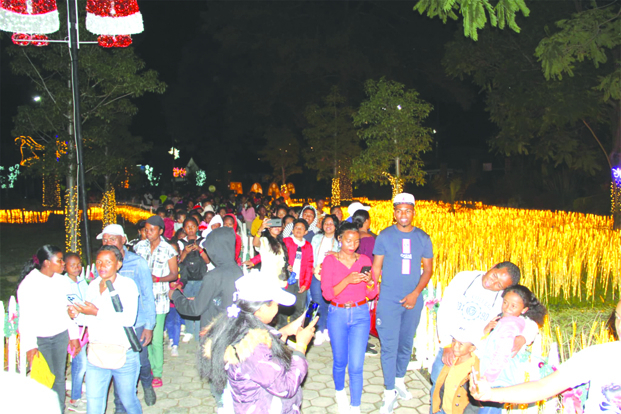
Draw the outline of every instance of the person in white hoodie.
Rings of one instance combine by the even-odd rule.
[[[431,380],[434,385],[441,370],[444,365],[451,366],[455,360],[451,346],[452,338],[459,330],[466,330],[470,336],[483,335],[484,328],[489,322],[501,313],[503,300],[502,295],[504,289],[519,283],[521,276],[520,269],[513,263],[506,261],[497,264],[487,271],[465,271],[458,273],[444,290],[441,303],[437,315],[437,332],[440,343],[440,349],[432,367]],[[522,336],[517,336],[514,343],[513,356],[517,353],[525,343],[532,343],[539,329],[535,322],[530,321],[526,325]]]

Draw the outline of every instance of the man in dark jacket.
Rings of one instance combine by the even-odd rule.
[[[172,290],[169,294],[177,310],[182,316],[199,317],[201,329],[209,324],[214,317],[233,303],[233,294],[236,290],[235,285],[236,280],[244,274],[235,261],[235,234],[232,228],[222,227],[212,231],[202,244],[211,262],[216,267],[205,275],[200,289],[194,300],[190,300],[178,290]],[[221,302],[219,305],[213,300],[220,298]]]

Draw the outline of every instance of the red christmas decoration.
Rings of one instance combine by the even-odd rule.
[[[132,42],[130,34],[140,33],[144,30],[142,17],[136,0],[88,0],[86,9],[87,13],[86,20],[86,28],[92,33],[100,35],[97,42],[104,47],[128,47]]]
[[[46,34],[58,31],[60,22],[56,5],[56,0],[0,0],[0,30],[6,31],[14,33],[12,37],[13,43],[21,46],[25,46],[31,44],[35,46],[46,46],[48,43]]]

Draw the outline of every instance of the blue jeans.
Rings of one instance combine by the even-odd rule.
[[[173,340],[173,345],[177,346],[179,345],[180,331],[182,319],[175,307],[171,306],[169,312],[166,316],[165,324],[165,328],[168,333],[169,338]],[[188,321],[186,321],[186,329],[188,326]]]
[[[87,361],[86,381],[87,403],[87,412],[90,414],[105,414],[109,387],[111,378],[114,378],[115,388],[127,413],[132,414],[141,414],[142,410],[141,405],[136,393],[136,385],[140,372],[140,361],[139,354],[131,350],[127,351],[126,361],[123,367],[115,370],[100,368]]]
[[[82,392],[82,386],[86,372],[86,366],[87,358],[86,353],[87,345],[85,345],[78,354],[77,356],[72,358],[71,367],[71,376],[72,380],[71,391],[71,400],[77,400],[81,398]]]
[[[319,304],[319,319],[316,326],[316,331],[323,331],[326,329],[327,323],[328,307],[329,303],[323,298],[321,287],[321,282],[313,275],[310,289],[311,297],[312,301]]]
[[[139,378],[142,384],[143,388],[148,388],[152,387],[153,376],[151,372],[151,367],[148,356],[148,349],[144,345],[142,350],[139,354],[140,366]],[[115,411],[119,413],[124,413],[126,412],[122,404],[117,390],[117,386],[113,384],[114,393],[114,397]],[[144,331],[144,325],[139,327],[135,327],[135,331],[139,341]]]
[[[198,338],[200,331],[200,318],[184,318],[186,327],[185,332],[193,335],[198,342]],[[184,293],[187,298],[196,297],[202,285],[202,280],[198,281],[188,281],[184,289]]]
[[[381,348],[381,361],[384,379],[385,390],[393,390],[395,386],[395,378],[403,378],[407,371],[407,367],[411,359],[414,337],[420,318],[424,303],[422,294],[418,296],[417,301],[413,309],[405,309],[399,301],[404,295],[391,295],[382,290],[377,306],[376,317],[376,325],[380,340]]]
[[[331,342],[333,357],[333,377],[336,391],[344,390],[345,382],[345,371],[348,367],[350,382],[351,405],[355,407],[360,406],[363,383],[363,366],[370,327],[370,313],[367,305],[350,308],[339,308],[329,304],[327,321],[327,325]]]

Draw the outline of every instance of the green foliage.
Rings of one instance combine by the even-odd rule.
[[[521,34],[517,35],[511,32],[491,31],[476,44],[460,35],[456,36],[456,40],[447,45],[444,65],[449,75],[461,78],[468,77],[486,93],[485,101],[492,121],[499,127],[499,132],[488,140],[492,149],[508,156],[516,154],[530,155],[542,162],[565,166],[593,174],[603,166],[601,151],[583,121],[588,122],[597,132],[606,130],[610,122],[610,110],[601,102],[602,94],[596,90],[598,73],[592,64],[581,63],[577,76],[569,77],[557,82],[546,81],[533,55],[547,24],[569,15],[574,11],[572,3],[560,3],[548,4],[540,3],[533,6],[533,16],[526,21]]]
[[[365,84],[365,89],[368,99],[362,103],[358,111],[354,116],[354,125],[360,128],[358,134],[365,141],[367,148],[354,160],[352,170],[354,180],[389,183],[388,178],[382,173],[388,173],[405,181],[413,181],[420,185],[424,183],[423,163],[419,155],[431,148],[430,129],[420,125],[433,109],[432,105],[419,98],[417,93],[414,89],[405,90],[405,85],[383,78],[378,81],[368,80]]]
[[[489,20],[492,27],[497,27],[503,30],[506,24],[514,31],[519,33],[521,29],[517,24],[515,20],[517,12],[521,12],[524,16],[529,16],[530,11],[526,5],[524,0],[498,0],[494,6],[490,0],[419,0],[413,9],[422,15],[426,13],[428,17],[432,18],[438,16],[445,24],[448,17],[454,20],[458,20],[458,13],[463,16],[464,35],[475,41],[478,41],[478,30],[483,29],[487,22],[489,15]]]
[[[163,93],[167,85],[157,79],[157,72],[145,69],[145,63],[136,56],[132,47],[108,50],[96,45],[88,45],[80,47],[79,58],[79,78],[82,132],[84,145],[85,172],[90,173],[86,180],[99,176],[115,174],[123,176],[126,168],[135,165],[135,158],[148,147],[137,137],[132,137],[128,130],[131,118],[138,110],[131,100],[148,92]],[[75,146],[73,137],[70,133],[73,118],[70,63],[68,47],[62,44],[51,44],[44,48],[9,46],[7,52],[11,58],[11,66],[14,73],[29,77],[40,97],[41,101],[20,106],[14,120],[13,136],[29,136],[45,147],[44,155],[29,168],[31,174],[53,174],[60,177],[70,172],[75,160],[72,154]],[[83,40],[94,40],[94,36],[83,30]],[[59,37],[65,35],[62,28]],[[108,157],[102,157],[107,151]]]
[[[589,59],[597,69],[608,61],[610,51],[617,50],[621,44],[621,8],[617,2],[600,8],[597,7],[573,14],[570,19],[561,19],[554,24],[561,30],[541,40],[535,51],[535,55],[541,63],[546,79],[562,79],[562,74],[566,73],[570,76],[574,76],[575,64]],[[621,98],[621,61],[617,52],[614,69],[607,74],[599,76],[599,83],[595,88],[604,93],[603,97],[605,101],[611,98],[618,100]]]
[[[336,178],[340,169],[350,169],[352,159],[360,153],[359,138],[352,124],[353,109],[345,105],[346,99],[341,95],[338,86],[333,86],[329,95],[323,98],[324,106],[310,105],[306,108],[305,117],[310,126],[302,131],[309,147],[303,153],[306,162],[306,166],[317,171],[317,180]]]
[[[298,141],[296,137],[289,128],[283,127],[279,128],[269,127],[265,133],[266,145],[259,153],[263,161],[268,161],[274,170],[274,178],[276,182],[281,181],[281,184],[286,184],[287,177],[291,175],[301,173],[302,170],[299,166],[299,156],[300,150]]]

